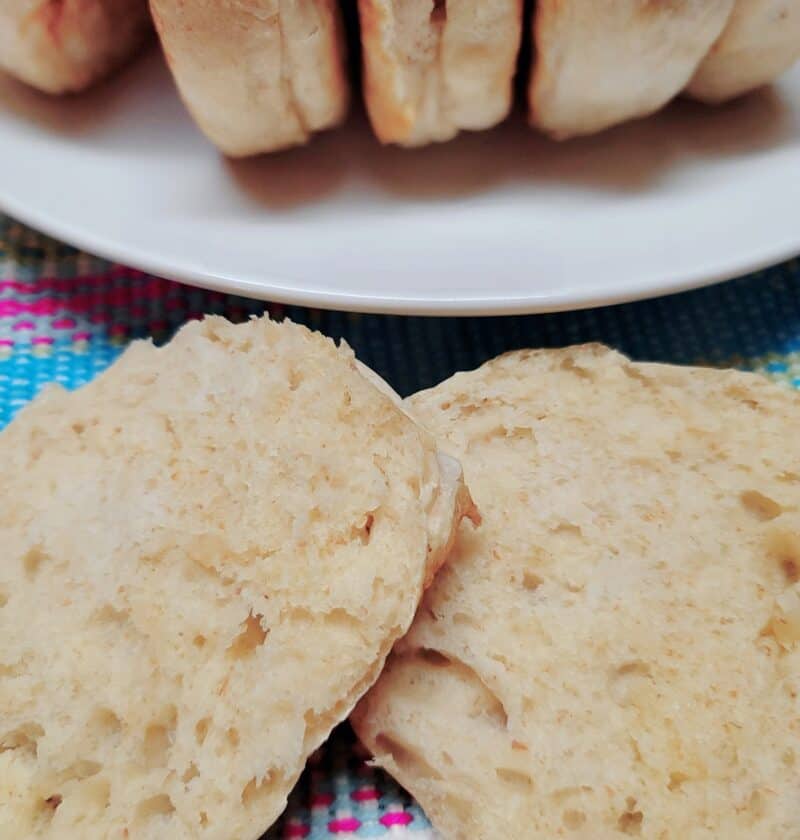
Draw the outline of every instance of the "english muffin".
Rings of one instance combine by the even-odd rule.
[[[457,463],[438,453],[430,436],[357,371],[351,351],[299,326],[260,320],[239,326],[211,317],[185,327],[165,348],[135,342],[107,372],[75,393],[49,388],[0,435],[3,492],[0,518],[0,838],[254,840],[277,818],[307,758],[375,679],[393,642],[407,630],[423,589],[445,557],[455,525],[470,505]]]
[[[236,157],[272,151],[306,142],[313,133],[339,124],[346,117],[349,95],[345,66],[345,52],[339,10],[335,0],[247,0],[233,4],[220,0],[151,0],[150,5],[163,48],[181,96],[200,128],[223,153]]]
[[[442,836],[451,840],[511,838],[749,838],[800,838],[800,439],[800,395],[745,373],[633,363],[606,348],[588,345],[564,350],[514,352],[411,398],[410,409],[464,465],[465,478],[484,517],[480,530],[462,529],[453,556],[428,590],[409,634],[397,645],[381,678],[353,714],[355,729],[379,762],[415,795]]]
[[[678,0],[662,3],[641,0],[538,0],[533,13],[534,58],[528,91],[531,123],[553,137],[563,138],[596,132],[621,122],[650,114],[661,108],[684,88],[726,24],[733,5],[733,0]]]
[[[0,69],[47,93],[58,94],[81,91],[114,70],[137,51],[150,31],[150,21],[146,0],[4,0],[0,5]]]
[[[461,129],[485,129],[503,120],[511,109],[512,85],[521,36],[522,0],[462,0],[444,3],[439,0],[404,0],[396,4],[388,0],[359,0],[363,56],[364,94],[373,129],[381,142],[412,146],[450,139]]]
[[[688,88],[689,95],[710,103],[718,103],[750,91],[774,80],[800,58],[800,0],[737,0],[726,28],[696,72]]]

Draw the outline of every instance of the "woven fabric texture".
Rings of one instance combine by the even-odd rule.
[[[756,369],[790,386],[800,387],[800,261],[793,260],[766,271],[696,291],[641,302],[570,313],[490,318],[430,318],[349,314],[267,304],[189,287],[145,274],[84,254],[0,215],[0,429],[48,382],[56,381],[69,388],[79,387],[109,365],[132,339],[147,337],[162,343],[186,320],[217,312],[237,321],[268,310],[274,318],[288,317],[351,344],[359,357],[404,395],[434,384],[458,370],[471,368],[503,351],[526,346],[553,346],[600,340],[638,359]],[[382,837],[398,840],[431,840],[431,829],[420,808],[385,775],[367,767],[346,725],[312,758],[281,822],[264,839]]]

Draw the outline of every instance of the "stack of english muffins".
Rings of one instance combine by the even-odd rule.
[[[774,80],[800,56],[800,0],[535,0],[529,9],[519,0],[357,0],[364,97],[375,134],[383,142],[411,146],[447,140],[463,129],[484,130],[506,119],[512,105],[515,74],[527,73],[527,102],[531,125],[557,139],[587,134],[652,113],[681,93],[707,103],[725,102]],[[267,152],[305,142],[314,133],[343,122],[351,93],[340,7],[330,0],[150,0],[150,11],[180,92],[200,128],[222,152],[235,157]],[[6,0],[0,6],[0,66],[47,92],[79,91],[112,70],[138,49],[148,28],[145,0]],[[519,56],[527,42],[533,47],[530,67],[520,67]]]
[[[277,819],[308,755],[347,717],[376,760],[415,795],[444,840],[554,838],[796,838],[800,829],[800,395],[745,373],[635,363],[600,345],[513,352],[402,401],[348,349],[294,324],[259,319],[238,326],[212,317],[187,326],[164,348],[136,342],[108,371],[75,393],[49,388],[0,435],[3,488],[0,527],[0,838],[254,840]]]

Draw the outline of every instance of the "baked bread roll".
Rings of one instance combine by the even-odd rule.
[[[240,327],[214,317],[185,327],[167,347],[135,343],[112,368],[76,393],[48,389],[0,435],[3,492],[0,531],[0,838],[175,840],[255,840],[277,817],[308,756],[377,676],[392,644],[409,626],[424,585],[444,559],[455,525],[470,503],[456,461],[438,455],[431,438],[357,371],[351,351],[299,326],[259,320]]]
[[[596,132],[618,123],[655,112],[680,92],[690,80],[698,65],[722,31],[733,6],[733,0],[674,0],[662,3],[649,0],[537,0],[533,19],[534,58],[529,85],[530,118],[533,125],[557,139]]]
[[[461,129],[485,129],[503,120],[510,110],[513,93],[512,86],[521,34],[522,0],[403,0],[399,3],[388,0],[359,0],[363,58],[364,94],[373,129],[381,142],[413,146],[450,139]]]
[[[334,0],[241,0],[233,4],[223,0],[151,0],[151,8],[164,51],[182,98],[202,131],[225,154],[236,157],[272,151],[306,142],[313,133],[339,124],[346,115],[349,94],[345,66],[345,52],[338,6]]]
[[[732,15],[722,34],[698,69],[688,88],[689,95],[706,102],[718,103],[750,91],[774,80],[800,58],[800,0],[736,0]]]
[[[115,69],[138,50],[150,29],[146,0],[3,0],[0,4],[0,68],[23,81],[48,93],[58,94],[83,90]]]
[[[385,767],[416,797],[442,836],[451,840],[514,838],[717,838],[751,840],[800,836],[800,568],[800,396],[752,374],[631,363],[605,347],[587,346],[563,350],[514,352],[411,398],[410,409],[463,464],[466,479],[484,519],[480,530],[462,529],[451,559],[428,590],[408,636],[397,645],[385,672],[352,716],[356,731]]]

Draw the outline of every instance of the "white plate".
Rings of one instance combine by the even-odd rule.
[[[357,310],[475,314],[564,309],[621,301],[696,286],[757,268],[800,252],[800,67],[775,88],[716,111],[683,101],[655,117],[591,138],[559,145],[530,133],[520,115],[495,131],[464,136],[450,143],[413,152],[379,147],[357,114],[346,129],[321,136],[306,148],[235,164],[221,159],[196,131],[183,109],[159,57],[155,53],[85,97],[62,101],[41,97],[7,80],[0,80],[0,206],[19,219],[92,252],[149,271],[204,286],[278,301]]]

